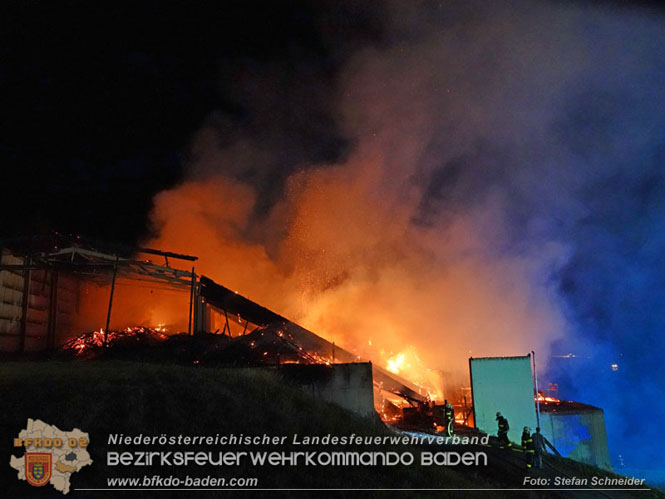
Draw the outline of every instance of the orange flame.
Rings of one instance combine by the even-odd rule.
[[[388,360],[387,366],[387,370],[395,374],[399,374],[401,370],[404,366],[405,359],[406,357],[404,353],[401,353]]]
[[[557,403],[561,402],[561,400],[554,397],[544,395],[542,392],[539,392],[537,398],[536,396],[536,400],[542,403]]]

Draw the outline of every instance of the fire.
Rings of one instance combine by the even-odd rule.
[[[123,330],[117,331],[109,331],[105,333],[102,328],[88,333],[85,333],[69,340],[63,347],[64,350],[73,350],[78,357],[90,350],[107,346],[121,340],[131,339],[140,340],[145,338],[149,338],[158,341],[166,340],[168,336],[163,332],[166,330],[163,326],[156,328],[139,326],[135,327],[128,327]]]
[[[402,369],[403,369],[406,357],[404,353],[401,353],[388,360],[387,366],[387,370],[395,374],[399,374]]]
[[[188,331],[189,291],[171,289],[157,283],[144,283],[122,277],[118,277],[114,293],[110,329],[116,330],[143,325],[149,326],[157,331],[175,333]],[[76,331],[93,331],[105,324],[109,303],[110,285],[99,285],[94,282],[85,282],[81,285],[79,306],[75,322],[72,326]]]
[[[91,346],[101,347],[104,343],[104,332],[102,328],[98,331],[93,331],[90,336],[82,335],[74,339],[74,340],[69,347],[76,351],[77,356],[78,355],[82,354],[85,349]]]
[[[542,403],[557,403],[561,402],[561,400],[554,397],[544,395],[543,392],[539,392],[537,398],[536,396],[537,401],[541,402]]]
[[[390,372],[400,375],[414,384],[419,387],[422,395],[426,395],[430,401],[440,400],[443,398],[441,377],[437,371],[426,367],[418,354],[417,349],[413,346],[409,346],[407,349],[387,359],[386,368]]]
[[[299,174],[289,179],[288,196],[266,216],[266,227],[252,226],[259,197],[251,185],[218,175],[202,180],[190,180],[157,196],[151,219],[160,230],[159,236],[145,244],[199,256],[196,270],[344,348],[385,367],[412,382],[436,387],[442,384],[436,368],[465,375],[470,350],[474,356],[506,355],[530,335],[534,324],[548,324],[547,330],[563,330],[550,312],[547,297],[539,294],[535,301],[543,306],[525,308],[521,304],[532,301],[533,291],[527,278],[536,270],[525,259],[485,261],[485,234],[476,230],[491,221],[458,219],[441,230],[422,230],[412,224],[415,215],[407,209],[418,210],[419,198],[409,205],[411,191],[397,193],[386,202],[375,202],[382,184],[382,173],[393,175],[380,155],[353,159],[348,164]],[[416,363],[406,351],[410,344],[417,348],[422,362]],[[382,331],[371,339],[366,336],[369,331]],[[245,238],[248,233],[257,234],[257,238]],[[497,314],[506,320],[495,320]]]

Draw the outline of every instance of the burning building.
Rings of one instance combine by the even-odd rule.
[[[95,330],[106,336],[111,328],[121,329],[137,326],[148,326],[158,330],[169,328],[188,331],[187,318],[194,273],[172,267],[170,262],[176,259],[193,262],[197,258],[145,248],[134,251],[103,252],[85,245],[54,246],[37,251],[23,247],[2,250],[0,265],[0,350],[7,352],[36,352],[53,350],[84,331]],[[147,256],[162,258],[164,263],[155,263]]]
[[[442,405],[434,405],[435,397],[428,389],[400,376],[406,355],[395,356],[384,368],[326,339],[283,316],[196,272],[197,257],[147,248],[118,249],[94,246],[75,241],[63,246],[58,244],[38,250],[19,246],[3,249],[0,265],[0,351],[20,353],[58,351],[72,358],[86,358],[112,353],[165,359],[192,364],[278,368],[281,374],[316,397],[336,403],[366,417],[378,412],[384,421],[432,430],[441,423]],[[471,391],[445,389],[455,406],[455,422],[493,434],[495,430],[494,413],[502,410],[512,424],[512,440],[518,441],[520,427],[540,424],[546,437],[566,456],[610,469],[602,409],[549,397],[534,397],[532,356],[470,359]],[[173,262],[192,264],[189,270],[176,268]]]
[[[206,338],[205,347],[187,346],[189,362],[240,366],[279,366],[285,375],[298,381],[313,393],[364,415],[373,412],[375,405],[382,415],[386,409],[426,402],[429,398],[428,392],[395,374],[370,363],[278,314],[195,272],[195,266],[186,271],[173,266],[173,261],[195,263],[197,257],[147,248],[102,249],[77,241],[67,246],[53,245],[46,250],[29,250],[22,246],[3,249],[0,267],[0,351],[25,353],[63,350],[77,357],[95,356],[111,347],[136,349],[140,346],[155,346],[167,343],[176,358],[179,341],[189,337]],[[304,376],[297,366],[319,365],[318,371],[306,370],[310,375]]]

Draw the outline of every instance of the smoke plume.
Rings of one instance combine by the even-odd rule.
[[[522,355],[535,349],[549,380],[559,381],[564,396],[605,407],[613,462],[621,452],[636,467],[646,462],[629,450],[637,438],[622,428],[626,417],[663,414],[662,401],[645,409],[644,400],[664,393],[662,363],[665,298],[662,260],[665,187],[661,166],[665,153],[664,32],[660,19],[649,18],[647,11],[561,2],[462,2],[384,4],[377,14],[383,27],[381,40],[344,47],[346,59],[335,77],[334,91],[321,86],[305,65],[256,71],[241,98],[249,117],[241,123],[213,113],[193,137],[187,177],[176,187],[155,197],[152,218],[157,236],[150,244],[200,256],[199,271],[382,366],[404,353],[404,373],[435,383],[429,373],[440,371],[465,376],[468,356]],[[571,352],[577,356],[567,364],[549,358]],[[664,435],[655,425],[646,427],[655,437]]]

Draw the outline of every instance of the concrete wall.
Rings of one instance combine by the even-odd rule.
[[[596,466],[603,469],[612,471],[610,461],[603,409],[594,408],[577,412],[541,412],[541,430],[544,435],[563,456]]]
[[[375,416],[374,403],[372,368],[371,363],[350,363],[348,364],[335,364],[331,366],[321,365],[311,365],[287,364],[280,366],[279,371],[286,379],[296,383],[314,398],[337,404],[348,410],[365,417]]]

